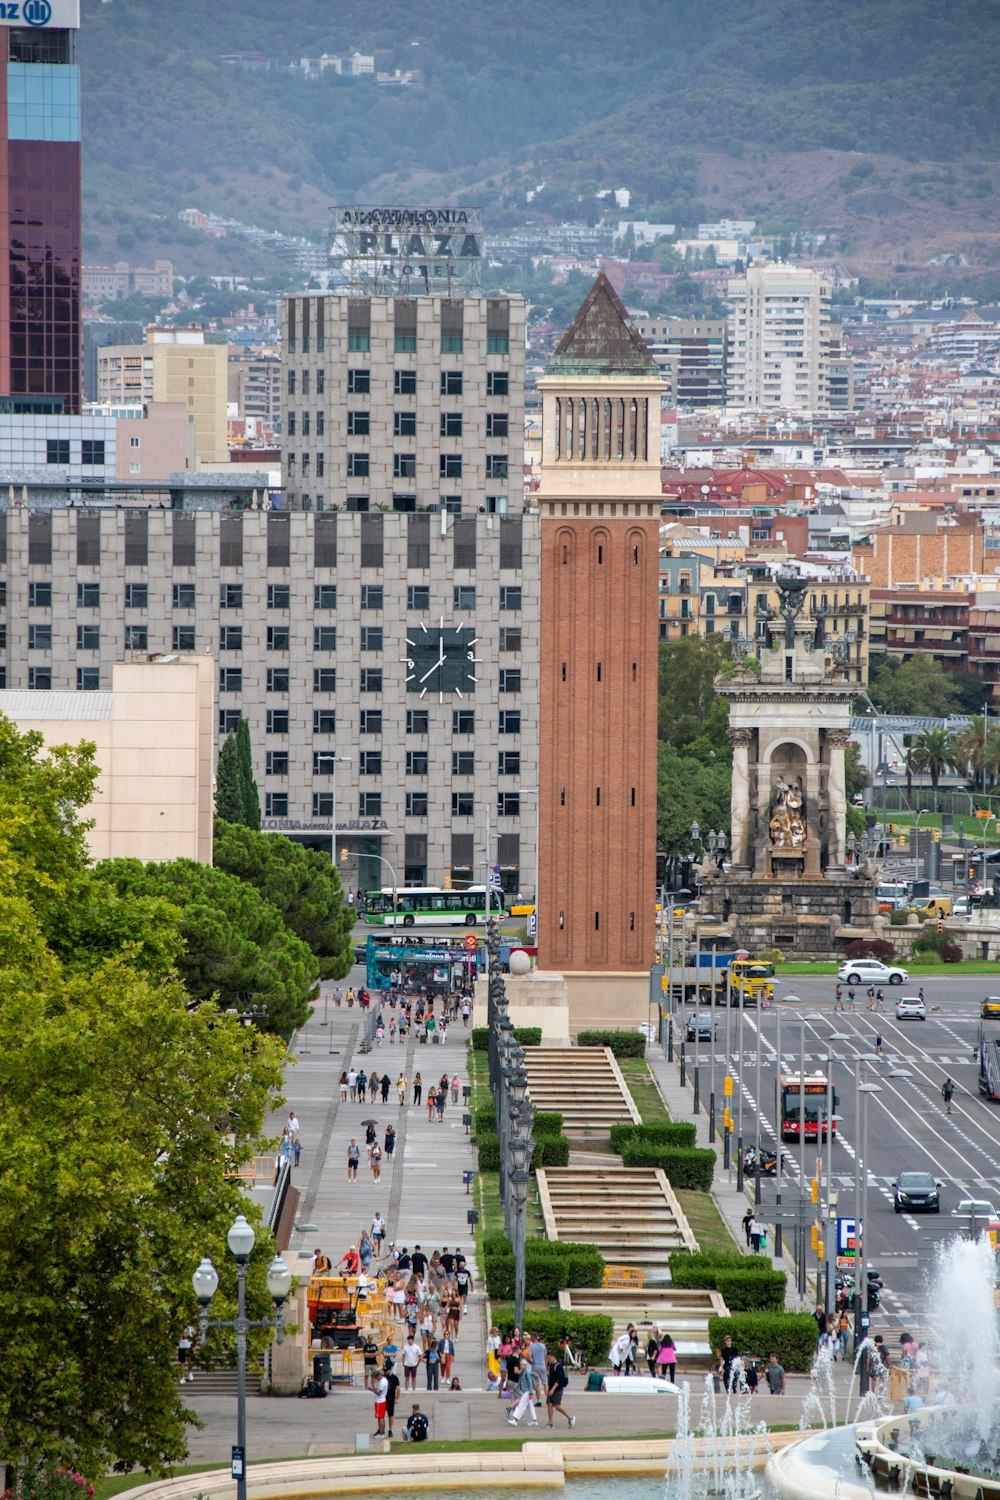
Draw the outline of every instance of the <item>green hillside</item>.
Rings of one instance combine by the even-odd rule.
[[[844,0],[835,8],[806,0],[619,0],[613,7],[586,0],[509,0],[444,7],[416,3],[307,0],[85,0],[81,39],[89,224],[103,235],[146,236],[151,215],[173,224],[178,209],[190,203],[296,231],[323,228],[328,202],[432,198],[443,193],[475,193],[497,225],[519,212],[526,183],[545,179],[552,212],[599,186],[630,185],[634,204],[680,220],[727,205],[699,203],[695,168],[698,154],[829,149],[968,163],[996,159],[1000,127],[991,65],[1000,37],[1000,9],[971,0]],[[423,87],[396,91],[330,73],[315,82],[283,69],[299,57],[356,50],[375,54],[378,69],[420,67]],[[265,52],[275,65],[268,73],[246,72],[219,60],[224,52]]]

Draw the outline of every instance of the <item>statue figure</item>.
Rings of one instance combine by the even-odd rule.
[[[769,821],[769,831],[772,847],[777,850],[800,853],[804,848],[806,840],[806,828],[804,814],[804,796],[800,776],[792,784],[779,775]]]

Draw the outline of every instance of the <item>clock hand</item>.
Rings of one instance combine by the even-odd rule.
[[[443,665],[445,658],[444,646],[442,641],[439,646],[440,651],[440,655],[439,659],[420,680],[421,684]]]

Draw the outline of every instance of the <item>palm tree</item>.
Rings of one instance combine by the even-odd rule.
[[[939,727],[922,732],[911,747],[910,760],[914,770],[929,773],[933,790],[937,791],[941,773],[963,763],[956,752],[953,736],[946,730]]]
[[[981,715],[972,718],[968,726],[954,735],[955,767],[965,772],[973,786],[980,785],[985,792],[987,781],[991,782],[995,779],[1000,763],[1000,730],[994,728],[990,730],[989,722]]]

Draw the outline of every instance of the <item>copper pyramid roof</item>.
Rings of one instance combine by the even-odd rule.
[[[606,274],[601,271],[582,303],[571,325],[561,339],[547,366],[547,373],[588,376],[614,375],[657,376],[660,372],[647,347],[630,322],[625,309]]]

